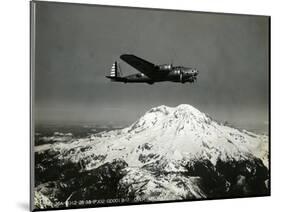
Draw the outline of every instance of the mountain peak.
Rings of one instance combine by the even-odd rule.
[[[191,114],[195,117],[206,117],[204,113],[200,112],[199,110],[192,106],[188,104],[181,104],[174,108],[175,110],[175,114],[177,113],[183,115],[183,114],[187,114],[191,115]]]
[[[181,104],[175,107],[170,107],[165,105],[161,105],[156,107],[154,107],[147,112],[148,113],[155,113],[159,112],[165,114],[163,115],[168,115],[172,113],[191,113],[195,115],[196,115],[204,114],[197,109],[191,105],[187,104]]]
[[[180,110],[186,110],[191,111],[200,112],[200,111],[191,105],[187,104],[181,104],[176,107],[175,108],[175,109]]]
[[[209,117],[205,114],[197,109],[191,105],[187,104],[181,104],[175,107],[170,107],[163,105],[156,107],[153,108],[146,113],[141,119],[145,119],[153,117],[153,118],[157,117],[157,119],[179,119],[192,121],[193,120],[196,122],[210,122],[210,117]]]
[[[191,128],[195,129],[196,128],[202,128],[202,125],[206,124],[210,124],[211,121],[209,117],[192,106],[187,104],[181,104],[175,107],[171,107],[163,105],[153,108],[148,111],[138,120],[129,127],[127,131],[133,131],[137,133],[146,130],[153,128],[161,128],[161,129],[165,128],[166,130],[172,128],[177,128],[176,132],[180,131],[184,128],[186,132]]]
[[[170,107],[165,105],[159,105],[161,106],[154,107],[150,109],[147,113],[151,113],[160,112],[166,115],[168,115],[171,111],[172,113],[172,109],[174,109]]]

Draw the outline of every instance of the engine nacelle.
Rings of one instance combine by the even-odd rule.
[[[168,71],[172,70],[172,66],[173,68],[172,64],[165,64],[157,66],[159,67],[159,70]]]

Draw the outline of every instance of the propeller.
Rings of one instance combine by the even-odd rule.
[[[197,82],[197,77],[194,76],[190,78],[192,80],[189,82],[193,83]]]
[[[184,83],[183,82],[183,72],[184,71],[180,70],[180,82]]]
[[[197,82],[197,77],[195,75],[194,80],[194,82]]]
[[[171,70],[173,67],[173,60],[172,58],[170,65],[171,65]]]

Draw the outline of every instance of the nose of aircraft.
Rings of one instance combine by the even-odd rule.
[[[200,72],[196,69],[188,69],[188,70],[183,72],[183,73],[188,75],[197,76],[199,73]]]

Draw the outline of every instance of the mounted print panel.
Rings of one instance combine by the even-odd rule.
[[[245,15],[153,9],[32,1],[31,6],[31,210],[101,207],[106,206],[155,203],[265,196],[270,195],[270,16]]]

